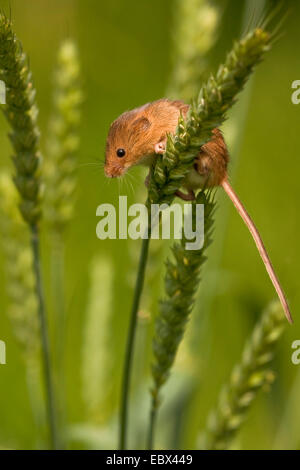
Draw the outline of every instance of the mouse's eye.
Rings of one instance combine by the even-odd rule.
[[[116,152],[118,157],[120,157],[120,158],[125,156],[126,153],[124,149],[122,148],[118,148]]]

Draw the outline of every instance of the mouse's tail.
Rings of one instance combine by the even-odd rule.
[[[249,230],[253,238],[270,278],[277,293],[287,318],[290,323],[293,323],[292,317],[290,311],[287,300],[276,275],[270,259],[267,252],[260,235],[255,225],[246,210],[242,203],[226,178],[221,185],[233,203],[239,214],[242,218]]]

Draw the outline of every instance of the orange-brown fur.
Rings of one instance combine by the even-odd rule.
[[[209,142],[202,146],[195,162],[194,167],[200,175],[207,175],[207,181],[206,186],[209,187],[219,186],[227,176],[227,167],[229,160],[229,155],[225,141],[221,132],[219,129],[214,129],[212,133],[213,134],[212,138]]]
[[[162,99],[124,113],[116,120],[111,125],[107,139],[105,165],[105,174],[110,177],[120,176],[129,168],[134,165],[141,163],[146,163],[149,161],[146,157],[155,156],[155,150],[154,148],[157,143],[165,140],[168,133],[175,133],[179,117],[181,112],[185,118],[190,107],[179,100],[173,101],[166,99]],[[212,138],[209,142],[202,146],[195,160],[194,168],[203,178],[207,187],[219,185],[226,176],[227,165],[229,158],[227,148],[221,132],[216,128],[212,134]],[[123,148],[126,152],[125,157],[119,158],[116,154],[117,148]]]
[[[120,176],[131,166],[141,163],[149,163],[149,159],[155,158],[155,153],[164,153],[167,133],[175,133],[180,113],[186,117],[189,107],[181,101],[173,101],[162,99],[125,113],[112,123],[108,136],[106,149],[105,168],[106,175],[110,177]],[[195,198],[193,190],[202,187],[222,186],[228,195],[250,231],[283,307],[288,320],[292,322],[290,310],[285,296],[258,231],[242,203],[229,183],[227,176],[227,168],[229,156],[225,142],[219,129],[213,129],[211,140],[200,148],[192,169],[183,181],[183,186],[188,189],[188,195],[177,190],[176,195],[186,200]],[[116,151],[122,147],[127,153],[119,158]]]

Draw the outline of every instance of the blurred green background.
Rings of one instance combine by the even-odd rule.
[[[15,29],[29,57],[37,92],[43,145],[51,106],[52,78],[58,46],[64,38],[73,37],[78,44],[82,69],[84,98],[75,216],[66,235],[66,302],[68,314],[65,367],[67,405],[65,410],[68,424],[68,447],[73,448],[114,448],[118,445],[116,421],[123,359],[135,269],[140,243],[128,240],[96,240],[96,207],[105,201],[117,205],[119,195],[128,195],[129,203],[145,201],[146,191],[143,186],[144,170],[134,169],[132,185],[105,180],[101,167],[85,165],[104,158],[105,139],[110,124],[122,111],[165,96],[171,64],[171,48],[174,0],[116,0],[112,1],[80,0],[0,1],[1,8],[8,13],[10,6]],[[299,314],[300,302],[299,281],[297,268],[300,258],[298,235],[300,228],[298,215],[300,162],[299,125],[300,106],[291,103],[292,81],[300,79],[299,32],[300,2],[284,1],[283,12],[291,10],[282,28],[283,33],[256,72],[240,103],[235,106],[223,131],[229,143],[236,137],[239,143],[233,152],[230,172],[233,185],[259,228],[290,302],[295,324],[288,327],[279,345],[274,365],[277,378],[269,393],[260,393],[233,447],[243,449],[300,448],[300,411],[297,398],[300,393],[300,367],[291,363],[292,341],[300,338]],[[220,193],[214,239],[203,274],[197,304],[187,336],[187,344],[182,346],[170,383],[164,390],[165,406],[162,412],[157,447],[196,448],[197,434],[205,424],[209,410],[214,406],[221,386],[227,379],[234,364],[239,360],[243,345],[262,310],[275,295],[253,242],[243,223],[226,197]],[[0,338],[7,344],[7,365],[0,365],[0,446],[6,448],[35,448],[41,437],[32,416],[23,362],[6,311],[5,274],[0,256]],[[149,379],[151,318],[148,313],[151,304],[153,319],[164,271],[161,255],[160,265],[155,267],[157,275],[151,277],[151,263],[139,327],[131,407],[132,447],[143,446],[143,434],[150,404],[148,393]],[[262,1],[221,0],[222,16],[217,40],[211,54],[212,72],[242,32],[245,21],[245,6],[254,11],[261,7]],[[99,291],[99,342],[95,346],[95,353],[84,353],[92,267],[98,265]],[[81,372],[96,362],[100,366],[101,395],[91,414],[88,410],[86,392],[88,372]],[[55,327],[51,315],[49,239],[43,234],[43,265],[51,330]],[[11,168],[7,126],[2,116],[0,130],[1,168]],[[161,249],[160,242],[153,242],[154,248]]]

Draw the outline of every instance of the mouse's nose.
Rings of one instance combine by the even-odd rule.
[[[122,172],[122,170],[120,167],[116,166],[105,166],[104,168],[105,176],[109,178],[113,178],[116,177],[121,176]]]
[[[106,167],[104,167],[104,172],[106,177],[111,178],[112,176],[108,168]]]

